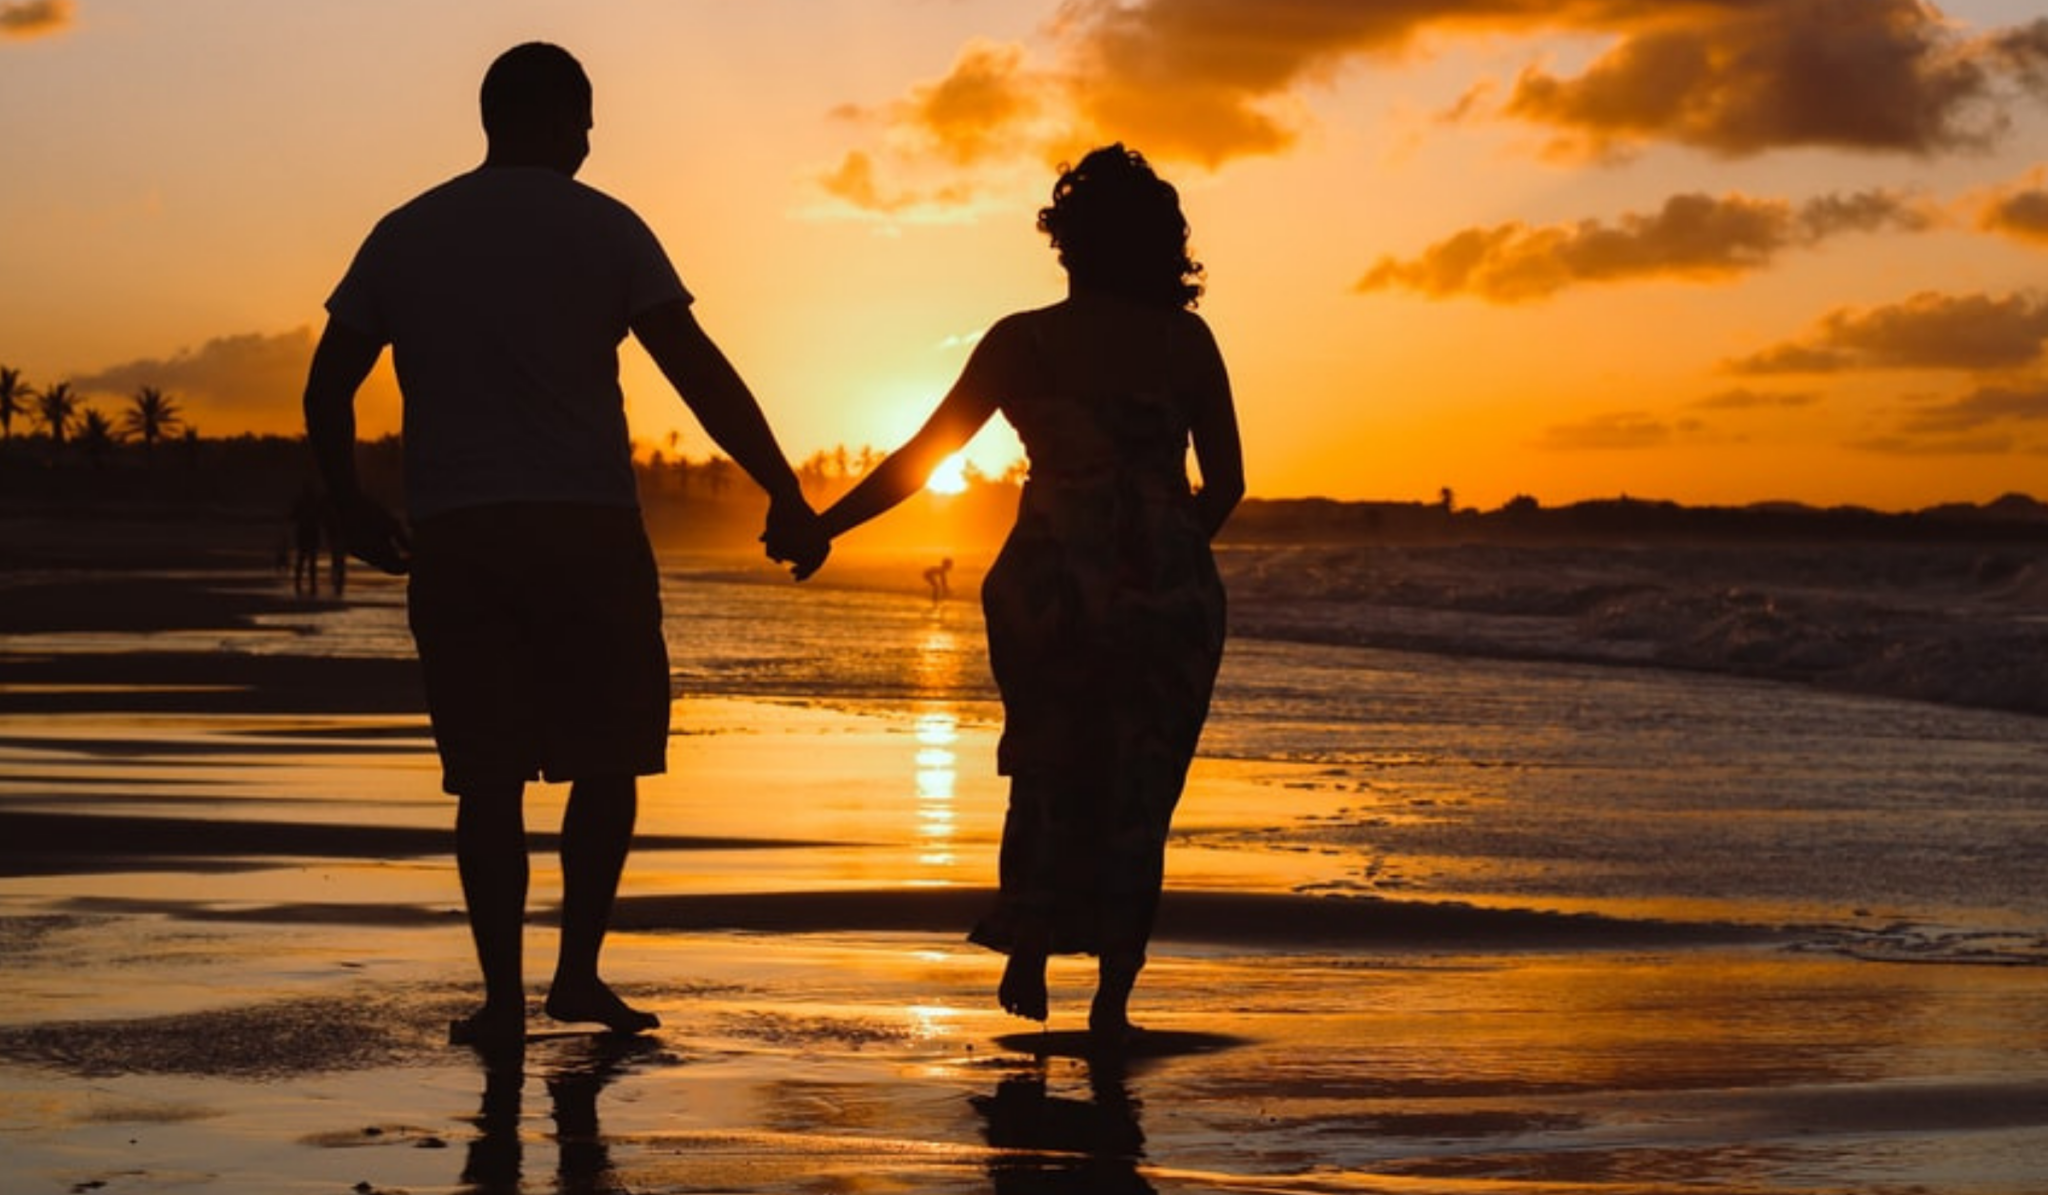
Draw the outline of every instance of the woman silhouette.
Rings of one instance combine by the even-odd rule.
[[[934,468],[1000,411],[1016,429],[1030,459],[1015,525],[982,586],[991,664],[1006,710],[997,763],[1012,785],[1000,856],[1000,899],[969,937],[1010,956],[998,993],[1004,1009],[1032,1020],[1047,1019],[1046,960],[1050,953],[1094,953],[1100,964],[1089,1029],[1108,1045],[1129,1037],[1128,999],[1142,965],[1160,893],[1168,828],[1207,712],[1225,633],[1225,598],[1208,544],[1244,493],[1240,441],[1225,364],[1207,325],[1192,310],[1202,289],[1177,194],[1137,153],[1112,144],[1064,170],[1038,219],[1069,277],[1065,301],[1001,318],[979,342],[963,372],[922,428],[821,517],[835,537],[891,508],[922,486]],[[1192,444],[1202,486],[1192,490],[1185,463]]]

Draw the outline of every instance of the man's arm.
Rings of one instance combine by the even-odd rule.
[[[339,530],[351,554],[388,573],[405,573],[409,567],[409,539],[396,518],[361,493],[355,471],[355,396],[382,351],[380,342],[345,325],[330,319],[314,352],[303,397],[307,434],[323,484],[335,508]]]
[[[771,548],[786,550],[799,580],[808,576],[824,561],[830,542],[817,528],[816,518],[753,393],[698,321],[686,300],[675,300],[644,311],[631,322],[634,334],[707,433],[770,497],[768,538]]]

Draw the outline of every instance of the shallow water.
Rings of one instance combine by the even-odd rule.
[[[2048,1119],[2042,757],[2037,720],[1640,668],[1519,663],[1244,639],[1235,640],[1169,857],[1170,883],[1231,914],[1288,918],[1266,937],[1213,927],[1161,942],[1141,990],[1144,1020],[1183,1045],[1115,1067],[1002,1016],[988,997],[999,960],[960,941],[958,912],[991,877],[1003,795],[992,757],[999,721],[971,602],[932,607],[920,592],[799,587],[684,564],[669,571],[670,636],[681,691],[670,773],[645,784],[642,831],[607,957],[614,979],[666,1021],[659,1037],[630,1046],[572,1033],[538,1036],[511,1080],[440,1044],[435,1029],[472,998],[455,881],[442,844],[374,850],[318,841],[322,826],[446,827],[424,723],[417,716],[90,714],[0,719],[0,812],[77,811],[216,823],[218,859],[135,857],[100,870],[0,876],[0,1189],[168,1191],[948,1191],[1601,1192],[2037,1192]],[[230,649],[372,655],[407,652],[398,588],[366,582],[348,609],[297,612]],[[1079,1025],[1092,974],[1084,961],[1060,959],[1052,972],[1056,1030]],[[1327,935],[1293,921],[1320,906],[1384,913],[1398,933]],[[1690,938],[1625,918],[1729,918],[1770,933]],[[536,910],[553,901],[560,879],[543,851],[534,872]],[[1520,918],[1504,907],[1607,912],[1615,921]],[[559,789],[529,801],[537,832],[559,818]],[[1350,892],[1399,898],[1393,903],[1284,900]],[[532,934],[537,967],[552,933],[542,913]],[[798,894],[797,917],[759,894]],[[73,650],[123,650],[110,636]]]
[[[1183,846],[1310,853],[1319,889],[1838,926],[1860,948],[1915,952],[1984,950],[2033,957],[2048,924],[2048,739],[2038,718],[1643,667],[1529,663],[1239,638],[1230,643],[1202,753],[1236,765],[1233,775],[1267,775],[1264,818],[1202,833]],[[780,587],[672,572],[669,587],[672,653],[685,690],[790,697],[910,715],[985,720],[998,716],[982,655],[979,613],[970,600],[934,607],[918,593]],[[1204,772],[1197,770],[1186,812],[1201,821]]]
[[[2047,1012],[2029,969],[1911,968],[1880,984],[1861,963],[1754,953],[1357,957],[1166,956],[1147,973],[1146,1005],[1161,1044],[1121,1063],[1087,1056],[1071,1032],[1021,1031],[978,998],[991,969],[982,952],[876,938],[628,937],[614,953],[618,977],[669,1024],[659,1036],[627,1041],[565,1031],[535,1035],[521,1073],[437,1048],[425,1028],[461,1005],[443,957],[412,930],[397,944],[352,931],[327,945],[369,972],[276,999],[124,1020],[0,1030],[0,1172],[36,1190],[222,1191],[537,1191],[1165,1191],[1551,1193],[1930,1191],[2009,1195],[2037,1190],[2048,1097],[2040,1066]],[[1082,968],[1055,967],[1055,998],[1067,1007],[1086,997]],[[218,940],[219,968],[243,980],[263,974]]]
[[[1301,857],[1301,889],[1825,927],[1834,947],[1906,957],[1991,957],[2041,962],[2048,950],[2048,737],[2039,718],[1641,666],[1541,663],[1238,637],[1231,641],[1182,819],[1174,873],[1231,871],[1225,857],[1245,850]],[[923,727],[997,727],[1001,712],[985,663],[980,612],[971,597],[932,604],[907,561],[898,587],[879,565],[852,574],[867,589],[793,583],[731,561],[671,558],[664,575],[672,665],[679,694],[815,702]],[[397,590],[385,587],[348,610],[298,618],[324,653],[383,654],[409,651]],[[990,759],[970,754],[921,771],[918,783],[973,784],[976,801],[1001,800]],[[268,641],[262,650],[307,650],[304,634]],[[1206,785],[1226,807],[1217,816],[1203,810]]]

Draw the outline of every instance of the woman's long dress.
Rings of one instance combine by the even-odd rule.
[[[1207,713],[1224,641],[1226,599],[1185,471],[1191,421],[1187,400],[1172,393],[1072,393],[1055,384],[1047,395],[1002,404],[1027,451],[1030,468],[1015,526],[982,586],[991,664],[1006,710],[997,763],[1012,785],[1000,856],[1000,899],[969,938],[1007,952],[1022,922],[1045,926],[1050,952],[1082,952],[1141,961],[1161,892],[1167,832]]]

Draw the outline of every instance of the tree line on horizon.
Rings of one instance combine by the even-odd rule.
[[[176,436],[195,442],[199,434],[172,397],[157,386],[141,386],[114,418],[92,403],[68,381],[58,381],[39,388],[29,385],[19,369],[0,365],[0,442],[13,442],[17,419],[36,425],[53,455],[60,455],[70,446],[92,463],[103,463],[118,441],[138,441],[148,455],[153,455],[157,445]]]
[[[140,444],[145,460],[153,461],[158,444],[177,442],[187,447],[186,460],[196,467],[200,459],[201,432],[174,397],[158,386],[140,386],[112,416],[66,380],[35,387],[16,368],[0,365],[0,445],[12,445],[18,438],[41,447],[43,464],[54,466],[74,459],[96,468],[106,466],[122,444]],[[634,441],[630,450],[643,495],[657,498],[722,497],[745,487],[746,477],[733,460],[716,452],[694,458],[681,450],[681,433],[671,430],[664,441],[666,450]],[[869,444],[853,448],[843,445],[817,451],[791,464],[809,494],[836,497],[881,461],[885,453]],[[365,482],[390,491],[396,483],[396,435],[365,441],[361,452],[368,458],[393,457],[395,468],[371,470],[387,476]],[[969,463],[962,477],[970,488],[992,485],[1013,487],[1021,483],[1025,466],[1021,459],[996,477]],[[240,433],[225,440],[245,444],[264,441],[303,444],[303,437]]]
[[[35,388],[13,367],[0,366],[0,450],[11,449],[18,438],[40,445],[50,478],[41,485],[15,474],[3,492],[51,497],[178,498],[260,505],[292,500],[315,481],[303,437],[246,433],[206,442],[174,397],[158,386],[141,385],[112,416],[64,380]],[[1889,536],[1970,527],[1973,531],[2036,529],[2048,524],[2048,506],[2025,494],[2009,494],[1983,506],[1961,502],[1890,514],[1858,508],[1819,509],[1792,503],[1760,503],[1742,507],[1697,507],[1624,495],[1552,507],[1520,493],[1492,512],[1459,506],[1454,490],[1444,486],[1433,501],[1350,501],[1316,497],[1247,500],[1226,539],[1434,539],[1503,534],[1516,538],[1554,534],[1812,534],[1828,529]],[[749,513],[759,498],[735,461],[717,453],[693,458],[681,450],[681,433],[670,431],[659,448],[633,443],[632,458],[642,497],[652,509],[735,507]],[[829,502],[842,494],[887,455],[869,444],[815,451],[792,465],[812,501]],[[188,476],[172,487],[119,485],[103,471],[122,445],[139,445],[145,465],[154,466],[159,444],[179,443]],[[402,445],[395,433],[363,442],[358,452],[364,486],[393,504],[402,503]],[[995,476],[969,463],[963,472],[965,506],[1001,509],[1026,477],[1026,462],[1020,459]],[[83,462],[98,480],[56,478],[67,459]],[[17,437],[17,423],[34,429]]]
[[[266,520],[318,489],[317,474],[303,434],[244,432],[205,439],[178,400],[160,386],[140,386],[119,408],[96,404],[67,380],[34,387],[16,367],[0,366],[0,467],[0,491],[0,497],[58,509],[99,505],[204,506]],[[636,440],[630,449],[640,494],[651,519],[673,524],[678,517],[721,523],[754,520],[766,502],[735,461],[717,452],[695,457],[682,450],[681,433],[671,431],[658,447]],[[839,497],[886,455],[871,445],[839,446],[814,452],[791,465],[812,501],[821,505]],[[403,506],[403,447],[397,434],[362,440],[357,451],[360,480],[366,490],[393,506]],[[964,471],[964,507],[1007,507],[1024,471],[1021,460],[996,478],[969,465]],[[160,462],[159,446],[175,448]]]

